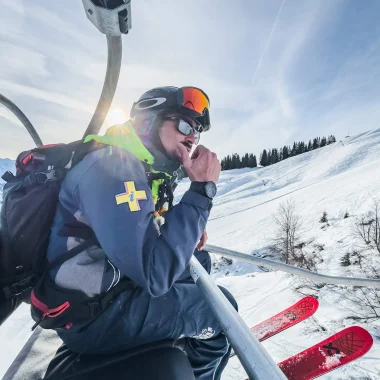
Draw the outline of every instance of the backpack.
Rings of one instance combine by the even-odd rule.
[[[75,323],[90,321],[99,316],[114,300],[123,291],[136,288],[136,284],[130,278],[123,278],[113,287],[105,293],[90,298],[81,291],[65,289],[59,286],[47,275],[48,271],[62,264],[92,245],[100,245],[93,231],[86,224],[86,235],[78,237],[84,240],[76,247],[59,255],[57,259],[48,263],[46,257],[51,228],[56,212],[61,184],[67,173],[89,153],[109,145],[94,141],[88,142],[77,141],[67,144],[47,145],[21,153],[16,160],[16,176],[8,171],[1,178],[6,181],[3,191],[3,202],[0,215],[0,324],[23,302],[30,303],[32,317],[36,323],[32,329],[38,325],[48,329],[61,327],[70,328]],[[159,180],[156,208],[160,208],[164,202],[173,203],[172,185],[161,172],[153,173],[146,167],[147,182],[151,188],[154,181]]]
[[[51,225],[55,216],[61,184],[69,169],[73,167],[90,151],[102,148],[103,144],[84,144],[81,140],[67,144],[47,145],[20,153],[16,161],[16,175],[7,170],[1,177],[6,183],[3,189],[3,200],[0,216],[0,325],[17,307],[22,302],[30,302],[30,294],[31,290],[46,269],[46,253],[48,245]]]

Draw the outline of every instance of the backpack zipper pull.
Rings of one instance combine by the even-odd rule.
[[[39,324],[45,319],[46,315],[45,313],[42,318],[41,318],[32,326],[31,331],[34,331]]]

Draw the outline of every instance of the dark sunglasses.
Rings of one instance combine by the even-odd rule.
[[[193,125],[191,125],[189,121],[177,116],[167,116],[162,118],[165,120],[173,121],[177,123],[177,128],[179,132],[186,136],[190,135],[192,133],[194,134],[195,142],[195,144],[198,144],[200,139],[200,133],[199,129],[203,128],[202,127],[201,124],[197,123],[195,120],[191,120],[193,121]]]

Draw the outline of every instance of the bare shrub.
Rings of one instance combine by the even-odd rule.
[[[365,261],[365,256],[362,251],[358,250],[353,250],[345,253],[340,260],[342,266],[358,265],[359,267],[363,269],[363,264]]]
[[[303,231],[302,221],[296,210],[296,206],[294,200],[289,200],[281,204],[273,218],[276,227],[274,240],[271,251],[279,255],[281,260],[288,264],[295,265],[310,270],[314,270],[317,263],[322,262],[322,258],[319,254],[314,252],[310,253],[307,249],[307,243],[301,240],[301,235]]]
[[[316,242],[315,246],[320,252],[324,250],[325,244],[317,243]]]
[[[276,227],[276,235],[274,241],[274,245],[276,250],[281,253],[282,260],[287,264],[289,264],[296,251],[296,246],[300,244],[301,224],[301,220],[299,216],[296,212],[295,202],[292,200],[288,200],[285,202],[281,203],[276,214],[273,217]]]
[[[355,315],[348,317],[348,319],[369,321],[370,320],[380,319],[380,289],[370,288],[354,287],[351,289],[347,289],[346,296],[356,305],[360,307],[357,309],[361,311],[355,313]]]
[[[227,265],[232,265],[233,261],[232,259],[222,256],[220,261],[224,264]]]
[[[352,231],[353,235],[364,243],[364,246],[368,248],[375,249],[380,253],[380,203],[379,199],[374,199],[372,203],[370,212],[366,216],[362,216],[356,219]]]

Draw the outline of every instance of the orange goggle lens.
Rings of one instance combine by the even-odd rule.
[[[205,94],[200,90],[196,88],[188,87],[184,87],[183,89],[182,87],[183,98],[183,102],[182,106],[189,109],[194,111],[202,115],[204,114],[205,109],[209,109],[209,102]]]

